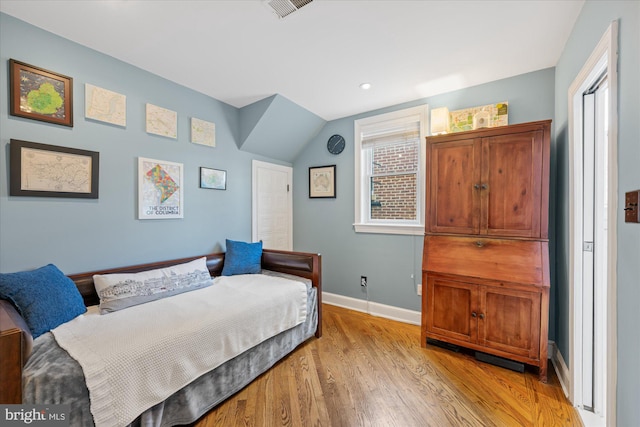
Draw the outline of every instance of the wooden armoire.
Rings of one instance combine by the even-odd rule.
[[[427,137],[426,219],[422,270],[422,309],[421,346],[426,347],[428,338],[472,349],[487,354],[539,367],[539,379],[546,383],[547,373],[548,310],[550,281],[548,238],[549,161],[551,120],[542,121]]]

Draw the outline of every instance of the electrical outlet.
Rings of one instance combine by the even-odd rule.
[[[365,276],[361,276],[361,281],[360,283],[361,287],[367,287],[367,277]]]
[[[421,296],[422,294],[422,286],[419,282],[417,285],[417,295]]]

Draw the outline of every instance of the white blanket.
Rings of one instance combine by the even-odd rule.
[[[215,278],[212,286],[129,308],[101,316],[97,306],[90,307],[86,313],[52,330],[58,344],[82,365],[90,396],[92,413],[96,426],[122,426],[130,423],[143,411],[162,401],[200,376],[265,340],[306,320],[306,284],[286,279],[256,274]]]

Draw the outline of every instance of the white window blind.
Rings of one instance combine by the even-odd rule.
[[[418,234],[423,232],[423,192],[424,146],[423,142],[426,116],[426,105],[356,121],[356,218],[355,225],[356,231],[408,234]]]
[[[412,142],[419,143],[420,135],[420,121],[408,123],[400,127],[394,129],[382,130],[370,130],[368,131],[365,129],[362,135],[362,142],[361,146],[363,149],[372,147],[392,144]]]

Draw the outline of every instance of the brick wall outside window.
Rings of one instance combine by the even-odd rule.
[[[417,219],[417,177],[419,153],[418,142],[405,142],[396,144],[373,147],[373,173],[371,185],[372,190],[371,219],[412,220]]]

